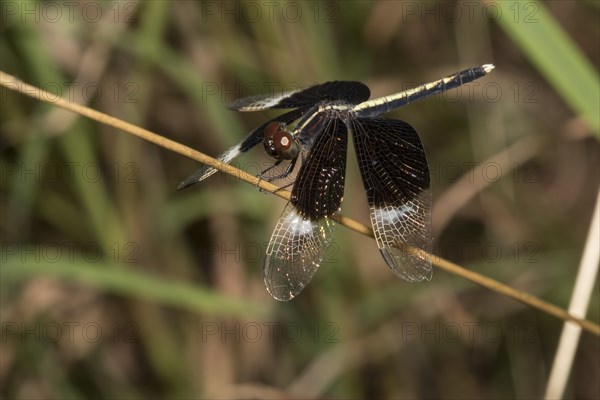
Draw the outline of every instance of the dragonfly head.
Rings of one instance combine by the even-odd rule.
[[[266,153],[273,158],[277,160],[291,160],[296,158],[300,151],[300,147],[297,141],[293,135],[285,129],[285,125],[275,121],[267,125],[264,130],[264,142],[263,142]]]

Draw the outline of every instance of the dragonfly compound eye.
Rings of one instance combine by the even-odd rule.
[[[280,130],[282,125],[278,122],[274,121],[267,125],[264,129],[264,139],[263,143],[265,151],[269,156],[277,160],[281,159],[277,151],[274,140],[274,135]]]
[[[289,132],[282,130],[278,130],[273,137],[274,146],[277,153],[281,159],[291,160],[297,157],[300,151],[299,145]]]
[[[282,124],[276,121],[274,121],[270,123],[264,128],[264,138],[267,139],[272,139],[275,134],[277,131],[282,129]]]
[[[297,142],[291,134],[285,130],[285,125],[275,121],[268,124],[264,129],[264,141],[263,143],[266,153],[273,158],[277,160],[291,160],[297,157],[300,151],[300,148]]]

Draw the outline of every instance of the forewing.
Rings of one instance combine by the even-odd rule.
[[[284,301],[295,297],[308,283],[324,259],[328,247],[332,241],[335,223],[329,218],[340,209],[343,197],[347,147],[347,128],[341,120],[329,118],[324,114],[314,117],[315,125],[309,129],[323,129],[319,132],[314,132],[315,140],[299,172],[292,191],[292,198],[280,218],[271,238],[267,251],[264,268],[265,283],[270,294],[276,299]]]
[[[378,246],[386,262],[395,274],[405,280],[415,282],[430,279],[432,271],[431,262],[412,253],[406,246],[424,250],[430,254],[432,245],[431,210],[431,197],[429,171],[427,161],[421,141],[415,129],[407,123],[399,120],[376,118],[359,118],[351,122],[355,146],[362,178],[370,208],[370,218]]]
[[[307,110],[307,108],[302,108],[285,113],[266,122],[252,131],[239,143],[220,155],[217,159],[222,162],[229,163],[242,154],[250,150],[258,144],[262,142],[265,128],[271,122],[276,121],[288,124],[300,118]],[[181,183],[176,190],[182,190],[207,178],[217,172],[216,168],[204,165]]]
[[[370,96],[370,91],[368,87],[361,82],[351,81],[332,81],[300,89],[284,92],[280,94],[272,94],[252,96],[236,100],[226,106],[228,109],[241,111],[257,111],[267,109],[287,109],[311,106],[322,101],[333,101],[340,100],[352,104],[358,104],[367,100]]]
[[[309,282],[324,259],[328,247],[331,243],[334,230],[334,222],[328,218],[324,218],[314,221],[300,215],[292,204],[288,203],[281,216],[272,235],[267,249],[264,270],[264,278],[266,287],[271,296],[280,301],[288,301],[295,297]]]

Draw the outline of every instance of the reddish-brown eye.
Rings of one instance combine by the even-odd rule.
[[[263,141],[263,145],[266,152],[269,156],[277,160],[281,159],[277,151],[274,140],[274,137],[277,132],[281,130],[282,125],[278,122],[274,121],[267,125],[264,129],[263,134],[264,139]]]
[[[294,139],[290,133],[283,130],[278,130],[273,137],[273,141],[275,149],[280,158],[290,160],[295,158],[298,156],[300,149],[298,143]]]
[[[273,121],[264,128],[264,138],[263,143],[266,153],[273,158],[277,160],[291,160],[297,157],[300,151],[300,147],[291,133],[285,130],[285,125],[277,121]]]
[[[264,138],[267,139],[272,139],[277,131],[280,130],[281,126],[282,125],[278,122],[274,121],[270,123],[264,128]]]

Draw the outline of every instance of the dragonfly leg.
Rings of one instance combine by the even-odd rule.
[[[258,177],[262,180],[266,180],[267,182],[271,182],[272,178],[266,176],[267,173],[280,165],[283,161],[284,160],[277,160],[275,163],[261,172]]]
[[[288,177],[293,171],[297,161],[297,157],[292,159],[289,164],[286,168],[281,174],[274,176],[270,177],[266,177],[265,174],[269,171],[280,165],[283,160],[279,160],[270,167],[263,171],[260,175],[261,179],[265,179],[269,182],[271,182]]]

